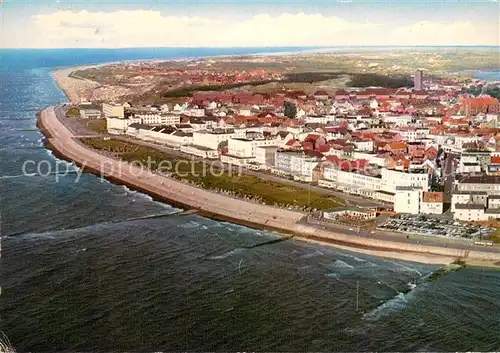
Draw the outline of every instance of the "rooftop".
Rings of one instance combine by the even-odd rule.
[[[465,204],[456,204],[455,207],[457,209],[465,209],[478,210],[485,209],[485,206],[481,204],[474,204],[469,203]]]

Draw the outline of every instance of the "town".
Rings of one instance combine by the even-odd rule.
[[[321,218],[350,220],[371,219],[373,214],[388,214],[389,218],[378,224],[379,229],[445,236],[478,234],[480,239],[500,226],[500,102],[483,91],[484,82],[473,80],[467,84],[427,79],[422,69],[414,72],[412,88],[385,88],[375,87],[332,90],[319,89],[309,94],[299,90],[289,90],[263,94],[243,91],[198,91],[189,96],[176,98],[175,102],[156,104],[135,104],[129,101],[96,103],[83,100],[70,109],[80,120],[105,120],[106,139],[124,137],[132,141],[142,141],[154,145],[167,147],[178,153],[202,160],[219,161],[225,165],[276,177],[373,201],[370,210],[363,209],[363,203],[350,202],[350,210],[323,212]],[[471,232],[456,230],[458,222],[465,222]],[[433,221],[440,223],[443,227],[428,227]],[[403,214],[426,216],[420,220]],[[259,77],[268,77],[259,70]],[[478,244],[491,244],[478,240]]]

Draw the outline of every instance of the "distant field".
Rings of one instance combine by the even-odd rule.
[[[74,72],[71,77],[88,79],[112,87],[126,87],[132,91],[122,98],[137,103],[158,103],[181,97],[191,96],[194,91],[218,91],[230,89],[243,89],[252,91],[272,93],[274,84],[276,89],[296,85],[312,92],[317,88],[333,90],[350,87],[362,87],[375,86],[393,88],[412,86],[411,78],[416,69],[423,69],[425,77],[453,77],[466,81],[472,78],[475,70],[485,70],[498,69],[498,52],[490,50],[475,50],[455,48],[445,48],[437,50],[399,49],[385,52],[375,51],[336,52],[317,54],[296,54],[280,56],[252,56],[196,59],[181,61],[167,61],[153,64],[145,67],[165,72],[144,73],[136,68],[131,68],[124,64],[107,65]],[[178,70],[201,70],[211,74],[215,73],[242,72],[256,69],[263,69],[269,74],[279,74],[283,79],[277,80],[270,75],[264,77],[259,81],[221,85],[209,83],[214,81],[195,81],[190,85],[186,85],[182,74],[177,75]]]

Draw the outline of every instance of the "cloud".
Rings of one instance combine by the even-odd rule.
[[[171,16],[157,11],[139,10],[109,12],[69,11],[57,11],[52,13],[35,15],[31,18],[37,29],[36,35],[21,38],[25,47],[107,47],[111,48],[130,47],[221,47],[244,46],[321,46],[360,45],[499,45],[498,32],[498,23],[473,23],[469,21],[445,23],[424,21],[394,28],[392,24],[346,20],[340,17],[306,13],[285,13],[278,15],[261,14],[237,21],[228,16],[222,19],[194,16]]]
[[[496,46],[500,45],[499,38],[499,27],[498,23],[474,23],[468,20],[466,21],[457,21],[449,23],[439,23],[427,21],[421,21],[417,23],[399,28],[390,33],[389,40],[397,41],[404,44],[407,43],[413,45],[451,45],[489,45]]]

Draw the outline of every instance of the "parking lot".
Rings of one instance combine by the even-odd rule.
[[[443,219],[427,217],[422,215],[396,215],[391,217],[385,222],[378,227],[381,229],[386,229],[391,231],[429,236],[434,236],[448,238],[459,238],[481,240],[486,239],[496,230],[492,228],[484,227]]]

